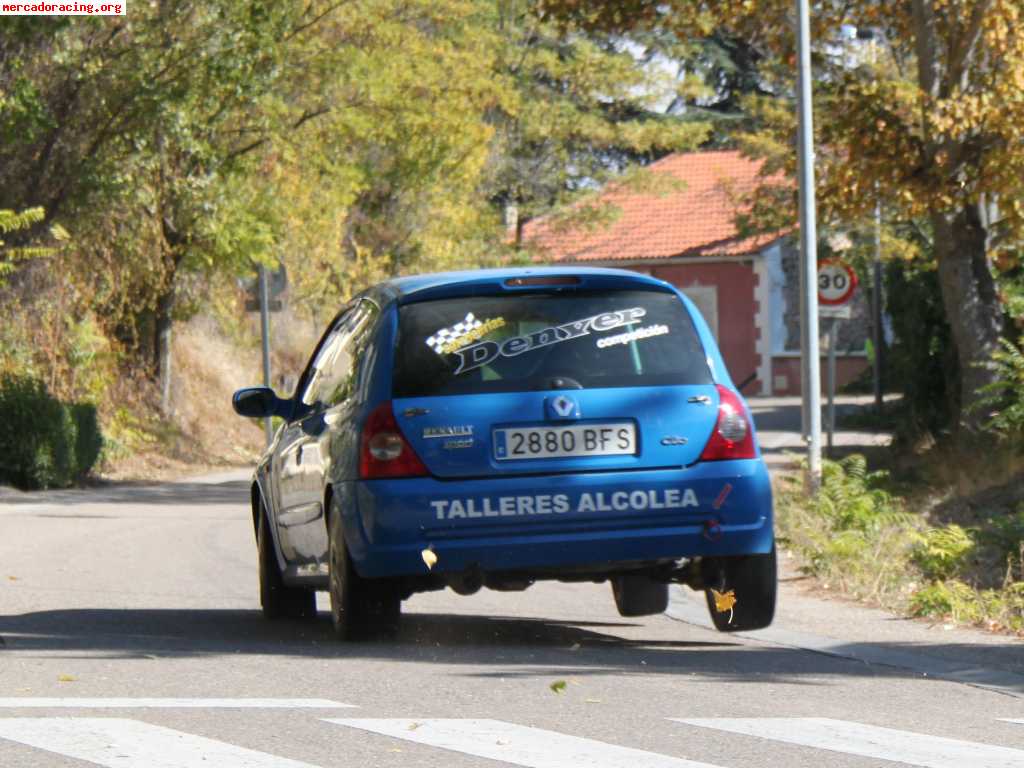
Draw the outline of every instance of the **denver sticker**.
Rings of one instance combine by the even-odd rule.
[[[593,332],[600,333],[635,323],[646,315],[645,308],[636,307],[600,314],[566,323],[558,326],[553,326],[522,336],[516,336],[506,339],[500,343],[492,341],[483,341],[454,351],[459,359],[459,365],[455,371],[456,375],[471,371],[488,364],[498,357],[514,357],[527,352],[587,335]]]

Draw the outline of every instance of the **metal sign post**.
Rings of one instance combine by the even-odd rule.
[[[259,264],[259,296],[261,327],[263,376],[264,386],[271,387],[270,344],[269,336],[270,332],[267,271],[265,265]],[[273,438],[273,429],[271,417],[265,417],[266,444],[269,446]]]
[[[850,301],[858,284],[856,273],[849,265],[839,261],[825,261],[819,267],[817,275],[818,298],[821,305],[820,312],[821,317],[831,318],[827,339],[828,347],[827,390],[827,454],[832,459],[834,451],[834,435],[836,424],[835,394],[836,386],[836,362],[839,326],[839,319],[850,319],[851,315]]]
[[[813,129],[810,50],[810,32],[808,0],[797,0],[798,53],[799,175],[799,204],[801,262],[801,362],[803,405],[803,433],[808,444],[808,485],[815,494],[821,479],[821,393],[816,280],[817,267],[815,194],[814,190]]]

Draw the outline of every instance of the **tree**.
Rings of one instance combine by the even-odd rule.
[[[301,51],[305,36],[338,7],[338,2],[214,2],[153,3],[136,9],[130,16],[82,20],[82,24],[12,22],[0,51],[0,91],[9,97],[0,100],[0,205],[42,205],[55,218],[74,221],[76,230],[90,236],[79,243],[73,263],[81,283],[91,283],[100,309],[121,337],[151,352],[154,371],[168,392],[171,331],[183,278],[199,271],[239,269],[253,254],[216,247],[231,239],[210,227],[248,225],[216,215],[233,202],[224,196],[234,174],[254,173],[245,156],[265,146],[272,134],[291,130],[322,113],[320,106],[298,99],[284,106],[267,104],[279,89],[297,91],[289,85],[301,76],[304,62],[287,54]],[[106,262],[110,270],[96,271],[96,261]]]
[[[496,137],[489,166],[489,197],[498,205],[515,205],[520,225],[527,219],[547,212],[577,198],[636,162],[647,163],[670,152],[692,150],[707,140],[711,129],[709,116],[667,112],[675,102],[706,93],[702,78],[673,73],[669,66],[652,66],[650,59],[659,54],[666,61],[694,56],[692,46],[671,38],[632,41],[571,24],[560,27],[530,14],[531,3],[512,0],[498,0],[495,21],[501,46],[496,60],[497,74],[510,84],[511,96],[487,112],[487,121],[495,127]]]
[[[1003,308],[994,274],[1000,254],[1019,252],[1024,229],[1024,102],[1018,96],[1024,84],[1024,12],[1015,0],[913,0],[907,3],[878,3],[873,0],[855,0],[846,3],[824,2],[814,8],[817,167],[821,213],[826,224],[853,221],[866,215],[879,199],[891,215],[906,221],[923,220],[930,231],[931,251],[937,265],[944,306],[959,359],[960,423],[973,432],[987,419],[980,391],[994,380],[991,356],[997,351],[1003,326]],[[713,28],[749,43],[783,76],[772,90],[778,99],[793,100],[794,37],[789,19],[792,3],[787,0],[707,0],[700,2],[544,0],[545,13],[608,30],[669,27],[683,34],[707,35]],[[840,36],[844,28],[871,32],[876,42],[871,51],[852,55]],[[783,164],[792,170],[795,154],[788,152]]]

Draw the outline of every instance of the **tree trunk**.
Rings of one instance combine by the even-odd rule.
[[[154,332],[154,352],[156,376],[160,388],[161,398],[161,411],[164,416],[170,415],[171,411],[170,394],[172,347],[172,331],[173,323],[172,316],[175,300],[173,286],[159,297],[155,313]]]
[[[984,395],[978,390],[996,380],[996,373],[992,365],[992,355],[998,348],[1003,326],[1003,312],[988,260],[987,247],[988,236],[976,204],[971,204],[951,212],[934,212],[931,217],[933,226],[939,279],[945,311],[952,333],[959,364],[959,428],[976,433],[990,416],[989,409],[979,407],[979,401]]]

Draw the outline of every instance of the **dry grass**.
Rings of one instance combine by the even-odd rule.
[[[235,389],[261,381],[259,350],[241,349],[232,345],[218,330],[214,321],[199,316],[178,328],[175,341],[172,371],[172,419],[181,431],[184,444],[206,462],[222,461],[229,464],[252,463],[262,449],[263,433],[259,425],[237,416],[231,408],[231,396]]]
[[[104,425],[109,447],[99,474],[104,479],[162,480],[203,473],[222,468],[252,466],[264,448],[263,423],[238,417],[231,408],[231,394],[238,388],[263,382],[258,316],[250,315],[228,334],[213,317],[201,316],[175,326],[172,369],[171,412],[169,419],[160,417],[157,387],[145,377],[123,378],[115,382],[103,406]],[[288,397],[322,329],[286,313],[272,315],[272,383],[279,394]]]

